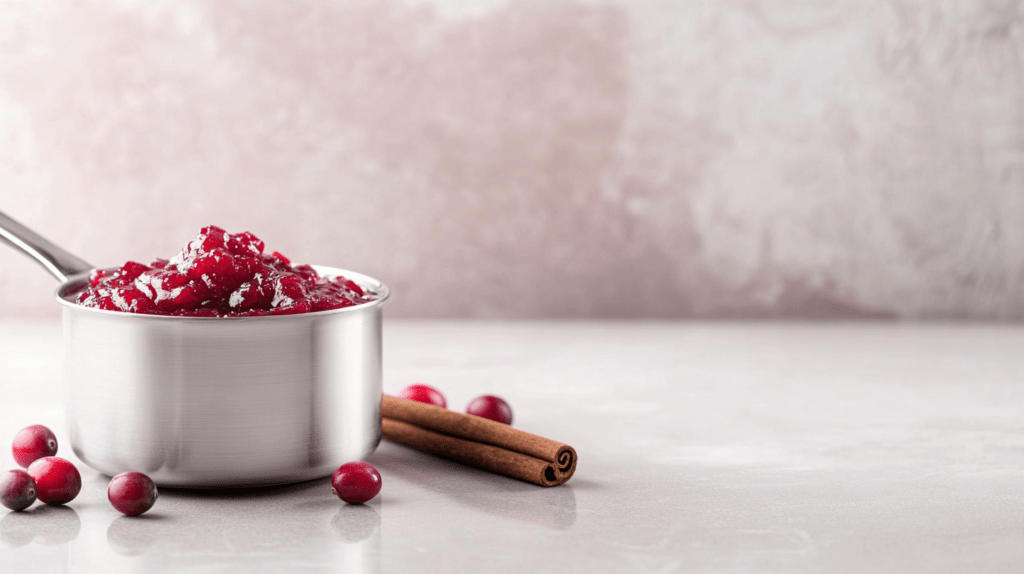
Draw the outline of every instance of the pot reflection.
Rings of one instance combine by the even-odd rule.
[[[199,565],[217,571],[224,569],[243,571],[290,571],[300,561],[304,571],[375,573],[380,571],[381,515],[378,507],[345,505],[331,495],[329,480],[317,480],[283,487],[204,491],[161,488],[159,500],[151,511],[138,516],[116,516],[111,508],[103,508],[107,521],[87,523],[82,539],[72,547],[73,561],[83,563],[109,563],[113,569],[150,574],[194,569]]]

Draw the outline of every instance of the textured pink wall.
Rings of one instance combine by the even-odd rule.
[[[308,0],[300,1],[0,1],[0,208],[100,266],[173,253],[206,223],[253,232],[293,259],[347,267],[378,276],[393,285],[390,316],[515,317],[887,317],[1024,318],[1024,25],[1020,2],[784,1],[665,2]],[[26,259],[0,248],[0,317],[53,311],[51,280]]]

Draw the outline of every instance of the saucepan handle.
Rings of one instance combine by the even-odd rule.
[[[94,268],[91,264],[59,247],[0,211],[0,243],[4,243],[34,259],[60,281],[65,282],[71,276]]]

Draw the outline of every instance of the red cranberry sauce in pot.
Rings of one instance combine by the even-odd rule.
[[[170,260],[158,259],[148,266],[130,260],[114,272],[97,270],[92,273],[88,287],[76,297],[80,305],[107,310],[146,314],[203,317],[236,317],[303,313],[342,308],[374,300],[355,283],[343,277],[322,277],[309,265],[290,265],[290,261],[280,253],[263,254],[264,243],[249,232],[230,234],[213,225],[202,229],[197,236]]]

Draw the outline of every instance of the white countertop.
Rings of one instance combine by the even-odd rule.
[[[81,464],[66,447],[58,453],[79,464],[85,487],[65,509],[36,505],[27,513],[0,512],[0,572],[592,572],[1024,572],[1024,331],[1023,327],[877,324],[385,322],[385,392],[394,393],[413,381],[433,384],[448,396],[451,408],[461,409],[477,394],[496,393],[511,402],[516,427],[574,445],[580,456],[577,473],[565,486],[546,489],[454,464],[386,443],[368,460],[383,474],[383,492],[365,507],[349,506],[332,497],[328,479],[256,491],[214,493],[164,490],[152,512],[137,518],[121,517],[104,498],[107,478]],[[17,430],[34,422],[51,426],[64,444],[59,319],[21,323],[0,318],[0,445],[8,444]],[[0,469],[15,468],[9,449],[0,448]]]

